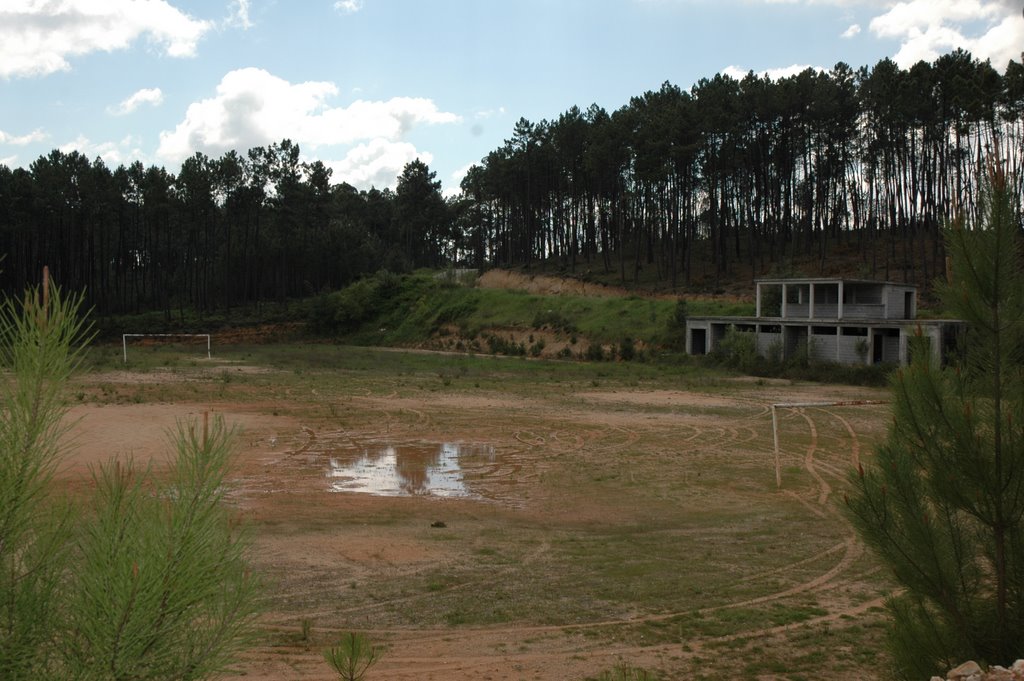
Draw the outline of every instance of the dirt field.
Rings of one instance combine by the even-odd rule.
[[[241,427],[231,498],[253,531],[253,562],[269,583],[266,642],[244,660],[246,679],[331,679],[320,652],[340,631],[363,630],[388,650],[368,679],[586,679],[620,664],[649,669],[661,679],[856,679],[877,677],[882,599],[891,586],[840,515],[845,475],[885,432],[887,406],[782,410],[783,487],[775,488],[770,403],[887,398],[884,392],[865,389],[664,376],[652,370],[580,368],[512,360],[417,359],[418,365],[374,369],[372,357],[355,367],[275,369],[237,357],[235,362],[164,370],[95,372],[76,380],[74,445],[60,478],[72,486],[86,484],[88,464],[128,454],[160,465],[164,432],[175,420],[211,410]]]

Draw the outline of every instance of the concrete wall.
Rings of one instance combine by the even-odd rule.
[[[889,318],[898,319],[914,319],[916,316],[916,294],[913,288],[906,287],[893,287],[889,293]],[[909,292],[911,298],[910,305],[910,310],[905,309],[907,308],[906,296]]]
[[[845,304],[843,311],[843,319],[882,319],[885,311],[885,306],[881,304]]]
[[[813,358],[820,361],[831,362],[836,362],[837,346],[837,335],[824,335],[811,333],[810,337],[810,343]]]
[[[866,364],[868,359],[868,355],[861,356],[857,350],[858,343],[861,341],[867,342],[867,336],[853,336],[841,335],[837,337],[838,347],[836,361],[843,364]]]
[[[764,357],[770,357],[773,352],[777,352],[781,360],[782,342],[782,333],[758,332],[757,337],[756,346],[758,354]]]
[[[843,320],[850,320],[862,319],[867,320],[876,320],[885,319],[886,309],[885,304],[843,304]],[[815,319],[838,319],[838,304],[821,304],[815,303]],[[787,305],[786,319],[809,319],[809,304],[791,303]],[[897,313],[896,318],[901,318],[903,302],[902,296],[899,300],[899,308],[890,308],[890,315],[894,309]]]
[[[694,347],[694,329],[703,332],[704,352],[712,352],[731,326],[751,332],[756,327],[755,346],[758,354],[765,357],[776,356],[787,358],[798,352],[802,341],[809,338],[815,359],[844,364],[870,364],[877,358],[886,363],[905,362],[910,328],[896,329],[897,323],[890,322],[885,326],[870,327],[850,325],[836,328],[836,334],[820,332],[832,324],[808,322],[795,325],[782,325],[769,320],[756,321],[749,318],[688,319],[686,335],[686,351],[692,355],[700,349]],[[931,352],[936,360],[940,360],[943,338],[941,325],[931,321],[922,325],[922,330],[930,340]],[[866,344],[867,355],[858,354],[857,345]],[[900,305],[905,304],[901,297]]]

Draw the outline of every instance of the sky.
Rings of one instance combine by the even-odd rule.
[[[332,182],[347,182],[361,189],[393,187],[405,165],[418,157],[435,172],[446,194],[455,193],[467,168],[510,139],[516,120],[554,119],[574,105],[584,109],[595,103],[611,112],[667,80],[685,89],[720,72],[741,77],[750,70],[779,77],[808,68],[828,69],[842,61],[856,69],[888,57],[904,68],[962,47],[1002,71],[1010,59],[1021,60],[1024,47],[1024,0],[474,0],[0,0],[0,165],[25,168],[54,149],[102,158],[110,168],[136,161],[174,171],[196,150],[212,156],[290,139],[301,147],[303,161],[320,160],[332,170]]]

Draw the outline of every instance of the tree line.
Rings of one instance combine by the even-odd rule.
[[[318,161],[302,163],[298,145],[286,140],[240,154],[232,150],[215,159],[198,152],[185,161],[176,176],[163,168],[135,162],[112,170],[99,158],[91,162],[79,152],[52,151],[24,169],[0,166],[0,275],[0,288],[10,295],[37,279],[44,263],[65,288],[86,291],[88,301],[100,315],[163,310],[169,318],[179,308],[203,312],[274,300],[281,301],[344,286],[363,274],[385,268],[400,272],[415,267],[443,265],[453,257],[448,248],[448,210],[433,172],[419,160],[406,165],[396,189],[359,191],[350,185],[330,183],[331,170]]]
[[[829,71],[808,70],[776,80],[750,73],[738,80],[724,74],[702,79],[687,91],[668,82],[610,113],[598,106],[573,107],[552,120],[517,122],[511,137],[467,172],[458,196],[444,200],[434,173],[419,160],[406,165],[394,191],[331,184],[331,171],[320,162],[300,163],[298,146],[288,141],[212,158],[197,152],[176,173],[137,162],[111,169],[76,152],[54,151],[21,170],[0,166],[0,289],[13,294],[48,263],[64,286],[88,291],[89,301],[101,314],[189,308],[203,311],[294,297],[340,287],[378,268],[399,272],[422,266],[551,266],[565,271],[614,273],[623,281],[655,281],[671,288],[711,284],[740,275],[755,275],[809,260],[825,273],[838,247],[859,253],[863,275],[929,283],[945,266],[939,227],[954,216],[977,211],[979,178],[987,155],[997,150],[1008,165],[1012,196],[1024,199],[1024,66],[1012,61],[1003,74],[961,50],[903,69],[887,59],[856,71],[841,62]]]
[[[960,50],[904,70],[888,59],[856,71],[841,62],[828,72],[811,69],[775,81],[752,72],[739,80],[723,74],[701,80],[688,91],[667,82],[610,114],[600,107],[572,108],[553,120],[517,122],[513,136],[469,172],[461,186],[471,205],[487,260],[508,265],[554,259],[571,271],[581,264],[617,272],[623,281],[637,280],[644,268],[656,270],[652,278],[675,286],[777,267],[794,258],[817,260],[822,271],[836,246],[852,241],[872,275],[928,281],[943,270],[939,227],[958,212],[973,213],[978,208],[977,188],[985,156],[997,150],[1009,163],[1015,183],[1011,190],[1020,199],[1024,151],[1024,67],[1012,61],[1004,75]]]

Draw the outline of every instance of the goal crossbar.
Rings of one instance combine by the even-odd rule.
[[[127,364],[127,338],[157,337],[166,338],[205,338],[208,359],[212,359],[211,352],[211,334],[205,333],[196,334],[192,333],[127,333],[122,335],[123,351],[123,359],[125,364]]]

